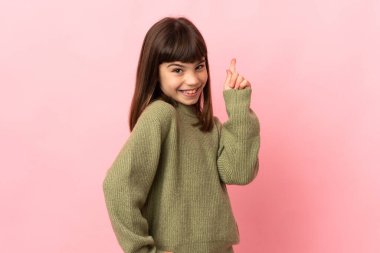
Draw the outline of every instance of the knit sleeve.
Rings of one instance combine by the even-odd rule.
[[[103,183],[103,189],[108,212],[114,232],[120,245],[125,253],[154,253],[161,252],[156,249],[154,238],[148,234],[149,230],[147,219],[142,215],[141,211],[147,198],[149,191],[154,179],[160,156],[161,145],[164,140],[167,133],[172,116],[170,111],[167,106],[163,106],[164,102],[160,101],[146,108],[139,118],[132,132],[111,166],[108,170]]]
[[[259,167],[259,160],[258,155],[260,143],[260,125],[257,116],[250,107],[251,88],[247,88],[240,90],[231,89],[222,91],[224,98],[228,115],[228,119],[223,125],[216,117],[216,123],[219,133],[219,142],[217,162],[218,170],[221,180],[226,184],[246,185],[250,183],[257,175]]]

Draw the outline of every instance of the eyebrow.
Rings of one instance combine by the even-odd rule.
[[[173,63],[171,64],[170,64],[167,66],[168,68],[172,66],[175,66],[185,68],[186,66],[181,64]],[[201,63],[204,63],[205,61],[205,59],[202,60],[198,62],[197,62],[196,66],[197,65]]]

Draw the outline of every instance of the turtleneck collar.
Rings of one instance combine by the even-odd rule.
[[[197,118],[195,107],[194,105],[186,105],[179,102],[176,102],[177,106],[176,107],[179,112],[195,118]]]

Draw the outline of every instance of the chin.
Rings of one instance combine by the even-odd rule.
[[[198,101],[198,99],[194,100],[178,100],[176,101],[186,105],[195,105]]]

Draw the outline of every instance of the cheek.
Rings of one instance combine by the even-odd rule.
[[[206,70],[204,73],[204,74],[201,75],[202,84],[203,82],[205,84],[206,83],[208,78],[208,74]]]
[[[175,78],[167,75],[163,75],[161,79],[160,77],[160,84],[161,90],[164,90],[170,92],[178,88],[179,84],[178,86],[179,81]]]

